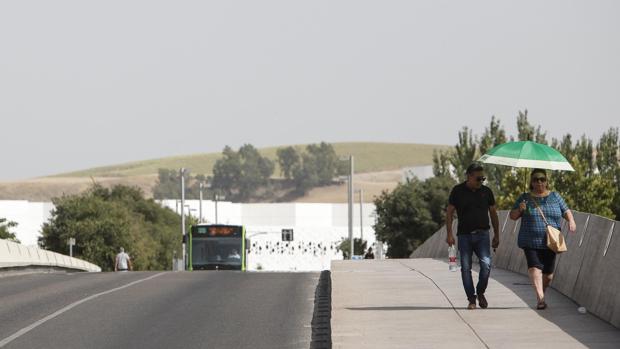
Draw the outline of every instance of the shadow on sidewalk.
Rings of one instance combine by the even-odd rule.
[[[448,310],[453,311],[454,309],[459,310],[468,310],[467,307],[454,307],[456,308],[448,307],[436,307],[414,306],[396,306],[392,307],[358,307],[346,308],[347,310],[358,311],[400,311],[423,310]],[[489,306],[491,307],[483,310],[487,311],[498,310],[531,309],[527,307],[493,307]]]
[[[545,296],[548,308],[544,310],[535,310],[536,296],[528,276],[497,268],[493,268],[491,272],[491,279],[497,281],[526,303],[529,307],[520,307],[519,309],[533,310],[539,316],[551,323],[555,324],[560,329],[589,348],[620,348],[620,330],[609,323],[589,313],[581,315],[577,310],[579,305],[569,298],[554,289],[552,283]],[[494,308],[490,307],[482,311],[492,310]],[[434,259],[446,263],[444,259]],[[475,266],[476,273],[478,268]]]

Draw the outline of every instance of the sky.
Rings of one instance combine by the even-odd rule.
[[[567,133],[577,136],[584,134],[594,140],[611,127],[620,127],[620,1],[414,1],[366,0],[294,1],[190,1],[124,0],[120,1],[10,0],[0,2],[0,128],[1,180],[17,180],[100,166],[168,156],[221,151],[225,145],[237,147],[248,142],[258,147],[308,143],[359,141],[456,144],[459,130],[466,125],[479,135],[495,115],[512,135],[516,134],[516,115],[527,108],[530,120],[556,139]]]

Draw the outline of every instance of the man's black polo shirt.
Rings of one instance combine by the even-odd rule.
[[[457,208],[458,222],[457,235],[470,233],[475,230],[480,229],[490,229],[489,218],[489,207],[495,205],[495,201],[493,193],[489,188],[483,185],[475,191],[467,187],[465,182],[453,187],[449,197],[449,203]]]

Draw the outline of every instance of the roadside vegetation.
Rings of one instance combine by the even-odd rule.
[[[377,221],[375,228],[377,239],[389,244],[387,255],[393,258],[406,258],[422,243],[444,224],[447,200],[451,187],[459,181],[465,181],[465,168],[495,146],[510,141],[534,141],[547,144],[560,151],[575,168],[575,172],[549,171],[551,189],[560,192],[571,208],[578,211],[587,212],[614,219],[620,220],[620,145],[618,128],[611,128],[595,143],[584,135],[577,138],[570,134],[550,141],[541,127],[530,124],[527,110],[517,115],[517,135],[508,137],[499,119],[492,117],[489,125],[481,135],[474,135],[472,130],[466,126],[458,133],[458,143],[451,149],[436,151],[433,157],[433,170],[435,177],[424,181],[414,180],[400,184],[391,192],[386,191],[374,200],[377,207]],[[517,198],[524,190],[524,184],[530,170],[494,165],[485,165],[486,183],[494,192],[499,209],[509,209]]]
[[[115,257],[121,246],[130,254],[135,270],[171,270],[173,255],[181,256],[181,239],[179,234],[181,217],[170,209],[162,207],[152,199],[146,199],[139,188],[120,185],[108,189],[95,184],[87,191],[81,194],[60,197],[53,200],[55,207],[49,220],[43,226],[42,235],[39,239],[39,245],[45,249],[65,254],[67,253],[67,240],[75,237],[74,256],[98,265],[105,271],[113,270]],[[193,222],[189,218],[187,222],[188,228]]]

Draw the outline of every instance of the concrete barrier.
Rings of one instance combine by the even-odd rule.
[[[603,263],[601,267],[600,280],[604,280],[605,286],[601,288],[598,298],[600,301],[594,309],[594,313],[605,319],[609,319],[614,326],[620,328],[620,296],[618,292],[620,289],[620,279],[619,275],[620,261],[620,224],[615,221],[615,226],[610,240],[606,252],[603,257]]]
[[[0,271],[4,268],[50,267],[55,268],[61,268],[93,272],[100,272],[101,268],[96,265],[89,263],[79,259],[40,249],[33,247],[27,247],[20,244],[6,240],[0,240]]]
[[[590,215],[585,213],[575,212],[574,216],[577,228],[575,234],[569,234],[566,232],[567,228],[563,231],[565,234],[568,251],[557,256],[555,274],[553,282],[553,287],[573,300],[573,293],[578,274],[575,269],[579,270],[585,254],[585,248],[589,237],[587,229],[590,221]]]
[[[577,227],[576,234],[569,234],[567,221],[562,223],[562,230],[565,235],[568,247],[568,251],[557,256],[554,280],[551,286],[576,302],[586,307],[588,311],[619,328],[620,328],[620,263],[620,223],[609,219],[587,213],[573,212]],[[523,274],[527,274],[527,267],[525,258],[522,251],[517,245],[517,240],[520,221],[516,222],[506,218],[508,211],[500,211],[501,243],[495,254],[494,261],[495,267],[509,270]],[[444,226],[432,236],[412,254],[412,258],[442,258],[447,257],[445,241],[446,230]]]
[[[571,298],[580,304],[591,310],[595,309],[600,302],[604,301],[598,298],[602,287],[607,287],[606,280],[601,279],[603,264],[603,254],[605,250],[607,239],[613,228],[615,222],[598,216],[592,215],[587,229],[589,237],[584,253],[583,259],[580,265],[574,264],[579,269],[573,294]],[[620,298],[620,294],[616,297]]]

